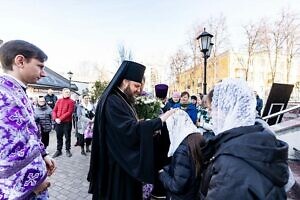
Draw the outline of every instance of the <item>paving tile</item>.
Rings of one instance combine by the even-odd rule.
[[[92,200],[92,195],[88,193],[89,184],[86,179],[89,167],[90,159],[90,155],[85,156],[81,155],[81,151],[80,147],[73,147],[76,140],[74,135],[72,132],[71,147],[71,153],[74,155],[71,157],[66,157],[65,151],[63,149],[63,155],[56,158],[55,159],[57,163],[57,169],[55,173],[50,177],[51,185],[49,189],[50,199],[53,200],[79,200],[77,199]],[[56,152],[56,134],[54,131],[50,133],[50,139],[49,146],[47,150],[51,156]]]

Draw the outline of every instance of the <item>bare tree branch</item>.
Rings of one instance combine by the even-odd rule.
[[[262,49],[267,53],[268,57],[269,64],[271,71],[271,82],[273,83],[276,75],[279,56],[282,54],[283,47],[286,40],[286,35],[282,27],[284,27],[285,20],[286,16],[281,14],[280,18],[273,23],[271,23],[265,20],[263,20],[261,43],[262,45]]]
[[[226,17],[222,14],[218,15],[220,16],[214,18],[210,18],[207,23],[208,23],[208,25],[207,29],[213,36],[212,41],[214,44],[210,57],[210,62],[212,65],[212,71],[213,77],[212,81],[207,81],[210,82],[216,82],[218,78],[217,76],[218,68],[218,55],[226,50],[228,46],[229,37],[228,36],[227,30]]]
[[[255,24],[251,23],[247,25],[246,25],[243,27],[247,38],[247,42],[246,46],[247,52],[247,57],[245,62],[243,57],[239,57],[238,60],[245,72],[245,77],[246,81],[248,80],[249,76],[249,70],[253,63],[255,53],[259,50],[259,38],[262,32],[262,25],[261,23]]]
[[[208,77],[208,83],[213,83],[217,81],[218,79],[217,75],[218,69],[218,55],[224,51],[228,48],[228,42],[229,40],[227,30],[226,17],[222,14],[218,15],[220,16],[215,17],[211,17],[207,20],[199,24],[199,26],[194,31],[194,35],[197,36],[203,31],[204,26],[208,32],[213,35],[212,42],[214,45],[209,59],[209,63],[211,63],[212,68],[209,69],[213,75],[212,77]],[[203,55],[201,55],[202,59]],[[201,60],[199,63],[201,64]],[[194,39],[196,38],[195,36]]]
[[[170,59],[171,76],[176,78],[175,88],[178,83],[179,83],[179,74],[184,70],[187,68],[188,58],[189,58],[188,54],[185,53],[182,49],[178,49],[176,53],[172,56],[171,55]]]
[[[296,44],[300,42],[300,22],[298,17],[296,13],[291,12],[290,10],[282,10],[281,16],[285,16],[284,31],[286,39],[285,45],[286,59],[286,79],[287,83],[289,83],[290,73],[293,59],[295,55],[300,54],[300,47],[299,43],[298,45]]]
[[[132,60],[132,53],[130,49],[126,49],[124,45],[125,44],[119,44],[118,47],[118,54],[119,58],[117,60],[118,64],[120,64],[125,60]]]

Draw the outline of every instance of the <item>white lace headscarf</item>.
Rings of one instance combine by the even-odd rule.
[[[178,110],[166,120],[167,127],[169,132],[170,144],[170,145],[168,153],[168,157],[172,157],[174,153],[180,144],[185,138],[187,136],[192,133],[199,132],[189,116],[186,112],[180,109],[178,109]]]
[[[219,83],[214,87],[213,96],[211,104],[211,113],[213,128],[212,128],[215,134],[218,134],[227,130],[238,127],[254,125],[255,121],[256,113],[256,100],[253,91],[250,89],[245,81],[241,79],[228,78]]]

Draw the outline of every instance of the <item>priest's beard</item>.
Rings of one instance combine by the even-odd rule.
[[[135,102],[135,97],[133,92],[131,91],[129,86],[127,86],[124,91],[124,93],[125,93],[127,97],[129,102],[132,104],[136,103]]]

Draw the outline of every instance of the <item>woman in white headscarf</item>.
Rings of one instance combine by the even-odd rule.
[[[167,166],[162,170],[160,172],[159,177],[163,185],[167,192],[167,199],[178,200],[191,200],[198,199],[198,195],[202,165],[202,158],[201,147],[204,146],[204,139],[198,131],[196,127],[189,116],[185,111],[178,109],[173,115],[168,118],[166,122],[169,133],[170,141],[170,146],[168,154],[169,158],[172,156],[171,164]]]
[[[288,180],[288,168],[287,161],[288,145],[284,142],[277,140],[270,130],[255,122],[256,113],[255,109],[256,105],[256,101],[252,90],[247,86],[246,82],[240,79],[226,79],[216,85],[208,95],[213,126],[212,128],[216,135],[216,137],[210,140],[202,150],[207,165],[201,181],[201,194],[204,199],[286,199],[286,195],[284,187]]]
[[[86,152],[90,152],[90,147],[92,140],[92,135],[89,135],[87,138],[87,132],[92,130],[88,130],[91,129],[93,125],[94,111],[95,113],[93,105],[90,102],[90,97],[86,94],[85,93],[82,97],[82,99],[81,103],[78,107],[77,109],[78,123],[77,122],[78,130],[78,136],[79,146],[81,146],[81,153],[82,155],[86,155]],[[85,144],[86,146],[86,151],[85,153],[84,146]]]

